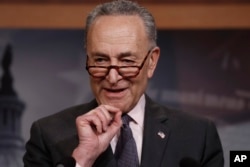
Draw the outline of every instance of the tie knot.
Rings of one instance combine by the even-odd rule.
[[[129,125],[129,122],[133,120],[132,119],[128,114],[124,114],[122,117],[123,124],[128,125]]]

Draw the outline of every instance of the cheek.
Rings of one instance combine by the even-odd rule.
[[[96,80],[97,79],[90,78],[90,82],[91,88],[95,95],[97,94],[100,88],[100,81]]]
[[[143,70],[145,71],[141,71],[141,72],[133,81],[133,86],[134,84],[133,88],[134,92],[138,93],[137,92],[140,94],[143,93],[146,88],[147,83],[148,79],[147,75],[147,71]]]

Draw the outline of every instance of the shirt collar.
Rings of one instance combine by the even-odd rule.
[[[135,122],[137,124],[142,128],[143,128],[144,121],[145,109],[145,95],[143,94],[140,98],[138,102],[134,108],[129,112],[128,113],[128,114]]]

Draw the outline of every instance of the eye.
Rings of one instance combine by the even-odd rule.
[[[122,63],[125,64],[130,64],[130,65],[135,63],[135,61],[130,59],[122,59]]]
[[[97,65],[108,65],[109,61],[109,59],[105,57],[98,57],[94,58],[94,63]]]
[[[103,62],[107,61],[107,59],[100,57],[96,58],[93,60],[96,62]]]

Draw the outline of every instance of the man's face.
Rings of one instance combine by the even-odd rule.
[[[91,87],[98,103],[99,104],[105,104],[114,106],[120,109],[124,112],[128,112],[134,107],[145,90],[147,85],[148,79],[152,77],[159,55],[159,47],[151,48],[148,40],[142,20],[137,16],[102,16],[97,18],[90,28],[87,37],[87,45],[88,65],[101,66],[108,66],[112,65],[117,66],[140,66],[144,59],[150,48],[152,50],[139,74],[135,77],[131,78],[125,78],[121,76],[115,68],[110,69],[110,70],[106,77],[102,78],[97,78],[90,76]]]

